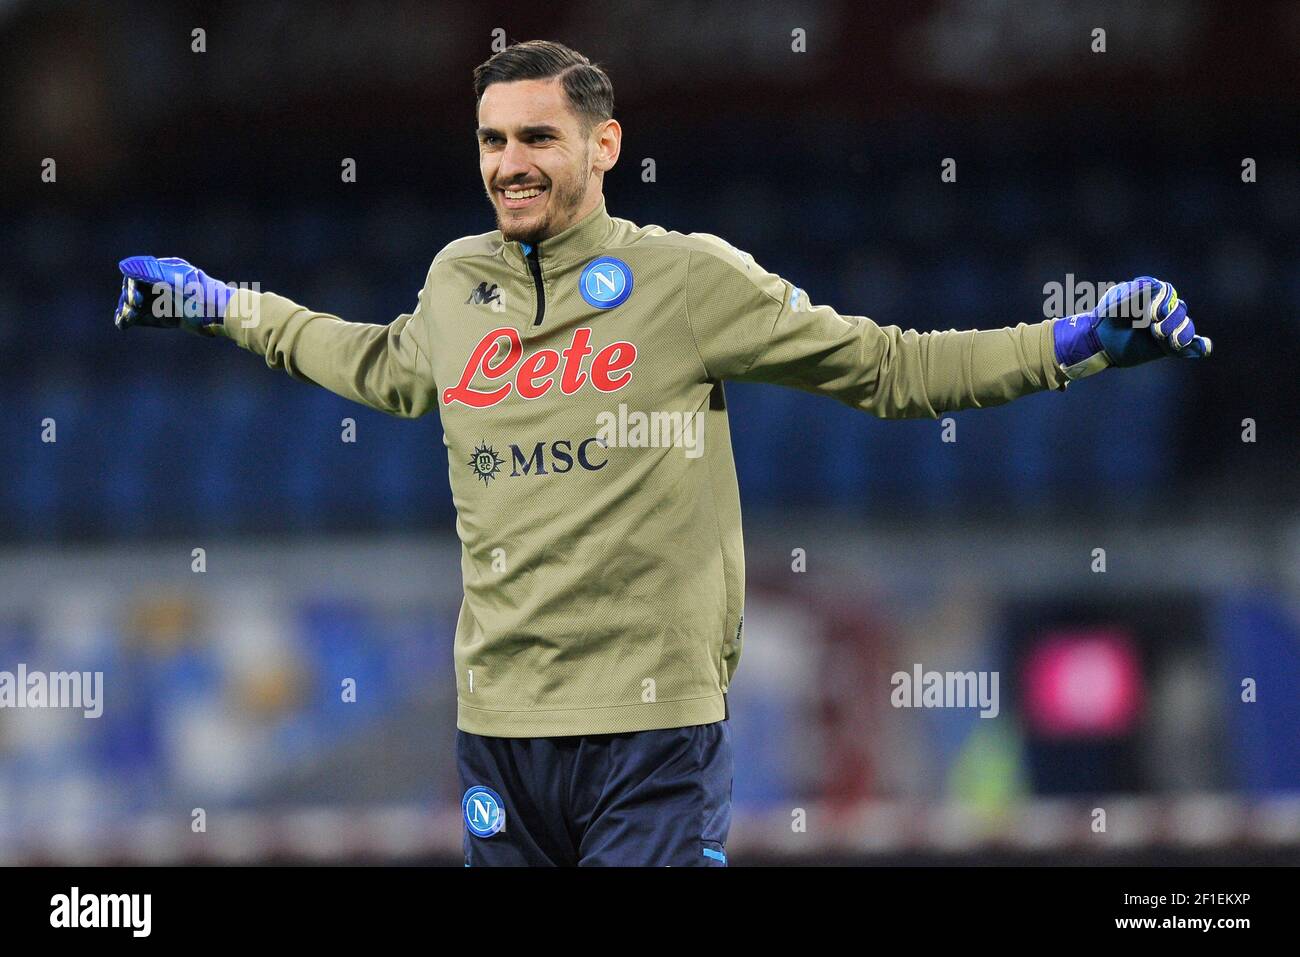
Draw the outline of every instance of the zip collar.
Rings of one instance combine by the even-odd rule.
[[[614,228],[613,220],[606,211],[605,199],[603,195],[598,205],[581,219],[571,225],[561,232],[536,244],[537,257],[541,266],[548,269],[552,266],[593,256],[606,246]],[[513,265],[525,272],[529,270],[527,258],[532,247],[524,242],[509,242],[504,244],[507,257]]]

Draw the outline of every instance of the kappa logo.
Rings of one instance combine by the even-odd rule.
[[[486,282],[480,282],[476,288],[472,289],[465,303],[479,305],[492,303],[500,300],[500,292],[496,283],[490,285]]]
[[[584,300],[591,306],[601,309],[610,309],[622,304],[631,294],[633,287],[633,273],[628,265],[615,257],[603,256],[588,263],[583,269],[579,277],[579,290]]]

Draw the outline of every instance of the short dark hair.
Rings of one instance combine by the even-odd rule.
[[[510,45],[474,69],[473,76],[477,108],[487,87],[493,83],[559,77],[571,108],[579,118],[587,134],[598,123],[613,118],[614,100],[612,84],[607,74],[585,56],[558,42],[539,40],[531,40]]]

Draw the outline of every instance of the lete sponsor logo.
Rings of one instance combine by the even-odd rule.
[[[444,406],[459,402],[478,409],[491,407],[503,401],[512,391],[528,401],[548,394],[558,379],[561,394],[572,395],[588,384],[602,392],[611,393],[623,388],[632,378],[631,368],[637,357],[637,348],[628,341],[616,341],[593,353],[590,343],[592,329],[584,327],[575,330],[570,344],[562,350],[540,349],[524,358],[520,333],[512,327],[500,327],[487,332],[476,346],[465,365],[457,385],[444,390],[442,396]],[[507,380],[494,389],[477,389],[470,385],[477,374],[490,381]],[[589,366],[584,368],[587,357],[592,357]]]

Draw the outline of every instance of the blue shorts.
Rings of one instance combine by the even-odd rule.
[[[733,761],[728,720],[704,725],[629,733],[537,738],[486,737],[457,730],[457,756],[462,795],[465,866],[726,866],[725,845],[730,827]]]

